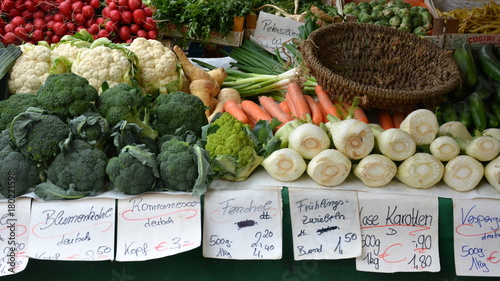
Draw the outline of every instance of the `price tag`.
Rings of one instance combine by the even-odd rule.
[[[200,198],[187,193],[149,193],[131,198],[118,200],[117,235],[117,248],[116,261],[135,261],[146,260],[164,257],[193,249],[200,246],[201,242],[201,207]]]
[[[488,199],[471,199],[467,200],[459,199],[455,199],[453,208],[454,216],[454,249],[456,273],[459,276],[500,276],[500,200]]]
[[[82,260],[86,261],[101,260],[114,260],[115,200],[106,198],[86,198],[81,200],[71,201],[63,200],[42,202],[33,200],[32,207],[28,248],[28,256],[35,259],[54,260]]]
[[[360,217],[362,238],[362,255],[356,258],[356,268],[361,271],[382,272],[420,272],[425,271],[436,272],[440,270],[438,247],[438,197],[433,197],[381,194],[359,192]]]
[[[255,31],[253,38],[256,42],[269,52],[275,55],[275,50],[278,50],[284,59],[288,59],[283,53],[283,44],[284,44],[291,39],[296,37],[299,33],[299,26],[303,25],[304,23],[294,20],[260,11]]]
[[[281,187],[263,189],[241,190],[211,190],[205,194],[203,245],[203,257],[225,259],[280,259],[282,255],[282,212]]]
[[[357,193],[350,191],[339,191],[331,189],[317,189],[289,188],[290,208],[295,260],[314,259],[338,259],[358,257],[361,253],[361,235],[358,211],[358,206]]]
[[[9,275],[23,271],[26,267],[29,259],[26,254],[29,234],[28,230],[30,221],[31,198],[23,197],[9,199],[0,203],[0,247],[2,250],[0,253],[0,276]]]

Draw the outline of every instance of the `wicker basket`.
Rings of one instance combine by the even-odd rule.
[[[422,106],[428,108],[436,106],[446,99],[445,95],[461,84],[461,76],[458,67],[451,54],[430,41],[409,33],[387,27],[370,24],[354,23],[336,23],[318,29],[311,33],[308,39],[300,43],[300,51],[311,74],[324,89],[331,94],[332,99],[341,98],[346,101],[351,102],[357,95],[360,99],[359,106],[365,109],[385,109],[402,111]]]

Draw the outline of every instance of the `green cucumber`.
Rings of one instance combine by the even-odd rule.
[[[463,79],[465,85],[470,87],[474,87],[478,82],[478,76],[477,69],[474,57],[472,51],[472,46],[466,43],[459,46],[455,50],[453,54],[455,60],[458,66]]]
[[[487,121],[487,128],[498,128],[500,124],[500,121],[496,116],[489,112],[486,112]]]
[[[497,57],[495,53],[496,52],[494,44],[485,44],[479,49],[478,56],[479,65],[486,75],[492,79],[493,81],[500,82],[500,61]]]
[[[462,100],[456,103],[455,106],[458,116],[458,121],[459,121],[464,124],[467,128],[472,128],[474,124],[473,123],[471,112],[470,113],[470,108],[467,102]]]
[[[453,105],[449,102],[446,102],[441,105],[442,118],[444,123],[452,121],[458,121],[458,115]]]
[[[487,112],[485,104],[481,97],[476,93],[474,92],[468,96],[468,102],[472,119],[473,121],[474,127],[476,132],[481,132],[485,130],[487,126],[487,117],[486,112]]]
[[[483,100],[487,100],[495,90],[492,84],[487,80],[490,78],[486,78],[481,75],[478,75],[478,83],[474,89],[474,93],[476,91]]]

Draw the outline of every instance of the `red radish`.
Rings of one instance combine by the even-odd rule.
[[[114,22],[110,20],[111,21],[107,21],[105,25],[105,30],[109,32],[111,35],[111,33],[116,32],[118,31],[118,27],[117,23]]]
[[[59,22],[55,22],[53,26],[53,30],[55,34],[55,35],[62,36],[66,35],[68,30],[66,24]]]
[[[21,16],[22,15],[21,11],[15,8],[11,9],[9,11],[10,18],[11,17]]]
[[[54,21],[59,22],[64,22],[64,16],[61,14],[54,14]]]
[[[130,27],[130,30],[132,34],[137,34],[137,32],[141,29],[140,25],[136,24],[132,24]]]
[[[52,30],[47,30],[45,33],[46,38],[53,38],[51,37],[55,34],[54,33]]]
[[[56,35],[53,35],[51,39],[51,42],[55,44],[59,42],[60,40],[60,36]]]
[[[104,24],[105,20],[105,19],[101,17],[97,17],[99,18],[96,18],[96,23],[100,25]]]
[[[45,16],[45,12],[42,10],[38,10],[34,12],[33,13],[33,18],[35,19],[42,18],[42,20]]]
[[[152,17],[153,13],[152,9],[148,7],[146,7],[142,10],[144,10],[147,17]]]
[[[45,22],[53,21],[54,15],[52,14],[46,14],[44,18]]]
[[[25,5],[26,9],[32,12],[34,12],[39,9],[37,8],[35,3],[33,2],[35,1],[27,0],[25,2]]]
[[[100,8],[101,4],[99,0],[90,0],[89,3],[89,4],[92,8],[96,9]]]
[[[147,17],[142,26],[143,26],[144,29],[149,30],[155,30],[156,28],[156,22],[152,19],[154,18],[148,17]]]
[[[109,32],[107,30],[103,29],[101,31],[100,29],[97,35],[98,38],[107,37],[109,36]]]
[[[26,22],[24,18],[20,16],[15,16],[17,17],[12,18],[11,23],[16,26],[21,26],[26,24]]]
[[[53,30],[53,26],[55,22],[56,21],[51,20],[53,21],[49,21],[46,23],[47,29],[52,30]]]
[[[8,24],[6,24],[4,28],[4,30],[6,33],[9,32],[14,32],[14,30],[16,26],[14,24],[10,23]]]
[[[44,39],[44,34],[42,30],[38,29],[36,29],[36,31],[35,29],[31,35],[31,39],[36,42],[41,41]]]
[[[13,0],[4,0],[2,4],[2,11],[6,11],[11,9],[15,7],[15,1]]]
[[[89,27],[87,30],[90,34],[97,34],[99,31],[99,25],[96,23],[95,23],[90,26]]]
[[[108,7],[104,7],[102,11],[102,14],[104,18],[109,18],[109,12],[112,10]]]
[[[4,45],[8,45],[13,44],[17,41],[17,39],[16,35],[12,32],[6,32],[3,36],[1,40],[1,41]]]
[[[5,22],[3,19],[3,18],[0,17],[0,28],[4,28],[6,23]]]
[[[73,22],[67,22],[66,24],[68,32],[72,34],[73,33],[76,31],[77,27],[77,25]]]
[[[118,8],[118,4],[115,2],[110,2],[108,5],[108,6],[110,9],[111,10],[117,10]]]
[[[142,4],[142,1],[140,0],[128,0],[128,6],[131,11],[133,11],[141,8]]]
[[[35,29],[40,30],[44,30],[46,29],[45,22],[42,18],[38,18],[34,20],[33,23],[35,27]]]
[[[121,40],[125,41],[131,38],[130,30],[129,26],[121,26],[119,33]]]
[[[82,13],[75,13],[74,15],[73,13],[73,18],[75,22],[79,25],[83,25],[87,19]]]
[[[89,5],[85,5],[85,7],[84,5],[82,9],[82,13],[86,18],[90,18],[93,17],[95,13],[94,14],[94,9],[93,7]]]
[[[26,41],[28,38],[28,34],[27,30],[23,27],[19,26],[14,29],[14,34],[22,41]]]
[[[144,10],[140,9],[138,9],[133,11],[134,21],[134,22],[138,24],[142,24],[145,21],[146,17]]]
[[[59,3],[59,13],[69,16],[71,14],[72,10],[72,6],[70,2],[66,1]]]
[[[19,0],[15,1],[15,8],[21,12],[25,10],[26,10],[26,8],[24,4],[24,1],[22,0]]]
[[[158,36],[158,32],[155,30],[150,30],[148,31],[147,32],[147,39],[156,39]]]
[[[118,6],[121,7],[127,7],[128,9],[128,0],[118,0],[117,3],[118,1]]]
[[[25,20],[29,21],[33,19],[33,12],[28,10],[24,10],[21,14],[21,15]]]
[[[133,22],[133,12],[128,10],[124,10],[122,13],[121,18],[122,16],[122,22],[126,24],[132,24]]]
[[[28,34],[32,33],[35,29],[34,25],[33,24],[33,23],[28,22],[24,27],[26,31]]]
[[[72,3],[72,9],[74,13],[81,13],[82,11],[83,6],[84,6],[83,2],[79,1]]]
[[[112,21],[116,22],[120,22],[122,18],[122,16],[120,12],[121,11],[115,10],[111,10],[109,13],[109,17]]]
[[[136,32],[136,34],[138,37],[147,38],[147,32],[144,30],[140,30]]]

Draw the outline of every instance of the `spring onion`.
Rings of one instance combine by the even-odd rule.
[[[290,148],[281,148],[283,149],[276,150],[263,160],[261,164],[264,168],[273,178],[277,180],[286,182],[295,180],[301,176],[305,172],[307,165],[303,157],[296,151]]]
[[[324,186],[335,186],[340,184],[345,181],[351,170],[352,164],[350,160],[341,152],[335,149],[327,149],[322,151],[312,158],[308,164],[306,171],[309,176],[313,180],[317,183]]]
[[[364,184],[370,187],[380,187],[384,186],[390,182],[395,175],[397,171],[397,167],[395,163],[389,158],[381,154],[371,154],[360,160],[360,162],[354,167],[353,171],[354,175],[358,177]]]
[[[423,189],[429,188],[436,184],[441,180],[444,173],[444,164],[431,154],[427,153],[419,152],[413,155],[402,162],[399,166],[395,177],[400,181],[409,187]]]
[[[444,169],[444,173],[442,178],[446,185],[455,190],[463,192],[471,190],[475,188],[481,180],[484,174],[484,169],[483,165],[479,161],[472,157],[467,155],[459,155],[447,162]]]

